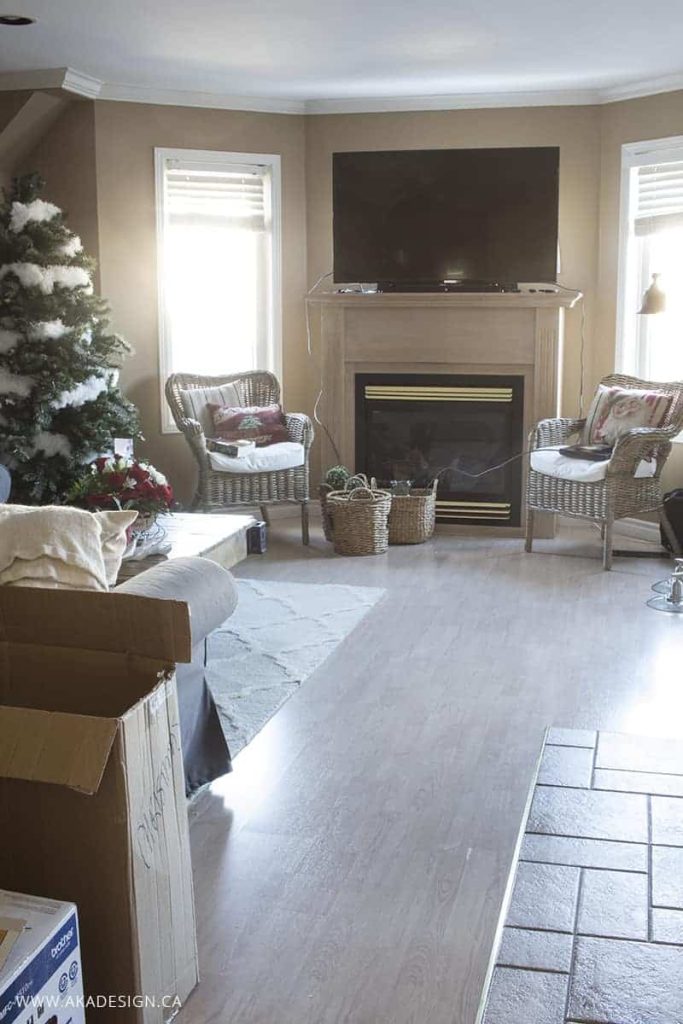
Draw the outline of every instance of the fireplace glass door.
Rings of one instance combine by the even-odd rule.
[[[523,376],[469,375],[358,374],[356,379],[355,426],[356,448],[356,470],[375,477],[382,486],[394,481],[412,480],[414,486],[426,485],[438,475],[437,521],[519,527],[521,512],[522,460],[514,457],[523,452]]]

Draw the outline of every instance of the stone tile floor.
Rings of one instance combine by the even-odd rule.
[[[547,735],[520,849],[510,901],[494,954],[489,989],[478,1021],[486,1024],[683,1024],[683,744],[674,741],[584,730],[550,729]]]

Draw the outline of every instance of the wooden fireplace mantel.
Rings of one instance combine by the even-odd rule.
[[[540,419],[559,415],[564,310],[573,306],[581,296],[576,293],[385,293],[371,294],[320,292],[307,299],[312,326],[321,355],[322,387],[321,416],[337,445],[342,462],[351,467],[355,458],[355,375],[359,373],[486,374],[518,374],[524,377],[524,434]],[[326,436],[321,431],[322,463],[326,467],[338,461]]]
[[[499,293],[495,292],[407,293],[402,292],[368,293],[318,292],[309,297],[309,302],[327,305],[357,308],[438,307],[509,309],[531,308],[536,309],[549,309],[572,308],[581,297],[580,293],[568,291],[550,294],[546,293],[512,292]]]

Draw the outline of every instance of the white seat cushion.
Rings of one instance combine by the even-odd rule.
[[[581,482],[599,482],[605,478],[609,460],[599,461],[583,460],[561,455],[559,449],[563,445],[532,452],[530,458],[530,465],[533,470],[553,477]],[[653,476],[656,470],[656,460],[641,460],[634,475],[637,478],[644,478]]]
[[[265,447],[255,448],[246,456],[239,458],[232,457],[220,452],[208,452],[211,467],[214,471],[247,474],[273,472],[303,466],[305,459],[304,445],[294,442],[279,442]]]

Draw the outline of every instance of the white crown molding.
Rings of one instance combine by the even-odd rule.
[[[0,91],[15,90],[60,89],[86,98],[155,105],[165,105],[298,115],[349,114],[474,109],[605,105],[616,102],[683,90],[683,73],[603,88],[536,91],[515,91],[424,96],[299,99],[224,94],[209,92],[177,90],[134,85],[107,83],[74,68],[56,68],[30,71],[0,73]]]
[[[100,80],[76,69],[67,67],[60,68],[0,73],[0,91],[13,91],[59,89],[91,99],[96,99],[99,95],[103,84]]]
[[[396,112],[523,107],[593,105],[600,103],[600,94],[595,90],[565,90],[522,92],[503,92],[449,95],[391,97],[379,98],[355,98],[308,100],[306,104],[306,114],[340,114]]]
[[[618,85],[601,90],[601,103],[604,104],[683,90],[683,73],[640,81],[623,85]]]
[[[184,106],[257,112],[291,114],[306,114],[306,105],[304,101],[267,97],[226,95],[215,93],[177,90],[140,86],[120,85],[105,82],[98,98],[103,100],[158,105]]]
[[[222,95],[217,93],[159,89],[141,86],[119,85],[104,83],[98,97],[113,101],[212,108],[272,113],[317,115],[503,108],[578,106],[600,105],[667,92],[683,90],[683,74],[674,76],[603,89],[582,89],[515,92],[474,93],[450,95],[321,99],[301,100],[248,96]]]
[[[87,74],[71,68],[66,68],[62,88],[67,91],[83,96],[90,99],[96,99],[100,96],[103,86],[103,82],[96,78]]]

